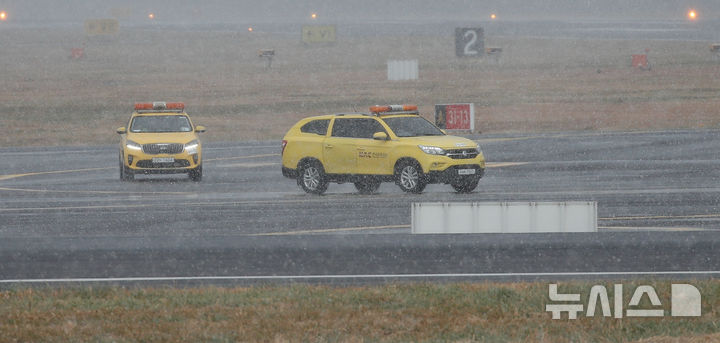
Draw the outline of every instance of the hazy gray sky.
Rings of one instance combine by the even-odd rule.
[[[93,1],[89,0],[0,0],[0,9],[8,10],[11,20],[26,21],[82,22],[87,19],[110,17],[111,9],[122,9],[131,14],[126,20],[144,20],[149,12],[156,13],[158,21],[171,21],[175,19],[185,22],[195,20],[202,22],[247,22],[284,21],[295,22],[306,20],[312,12],[317,12],[321,21],[350,21],[355,22],[398,19],[409,20],[486,20],[490,13],[496,13],[500,19],[554,19],[565,20],[588,19],[682,19],[688,8],[697,8],[702,19],[715,21],[720,14],[720,0],[511,0],[490,0],[486,1],[458,0],[435,1],[427,0],[309,0],[302,1],[282,0],[119,0]]]

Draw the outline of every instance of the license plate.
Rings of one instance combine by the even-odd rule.
[[[155,157],[157,158],[153,158],[152,161],[154,163],[174,163],[175,161],[176,160],[172,157]]]
[[[475,169],[458,169],[458,175],[473,175],[477,172],[476,171]]]

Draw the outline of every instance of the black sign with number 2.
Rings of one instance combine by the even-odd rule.
[[[482,57],[484,54],[484,34],[482,28],[455,28],[455,48],[457,57]]]

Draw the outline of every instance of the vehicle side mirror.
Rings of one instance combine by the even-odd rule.
[[[124,127],[120,127],[115,131],[119,134],[125,134],[126,132],[126,128]]]
[[[206,128],[203,126],[202,126],[199,125],[195,127],[195,132],[202,133],[206,131]]]
[[[373,139],[375,140],[379,140],[384,141],[388,140],[388,135],[384,132],[377,132],[373,134]]]

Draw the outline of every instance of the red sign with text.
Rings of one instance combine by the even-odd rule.
[[[446,106],[446,129],[457,130],[471,130],[471,111],[470,104],[450,104]]]

